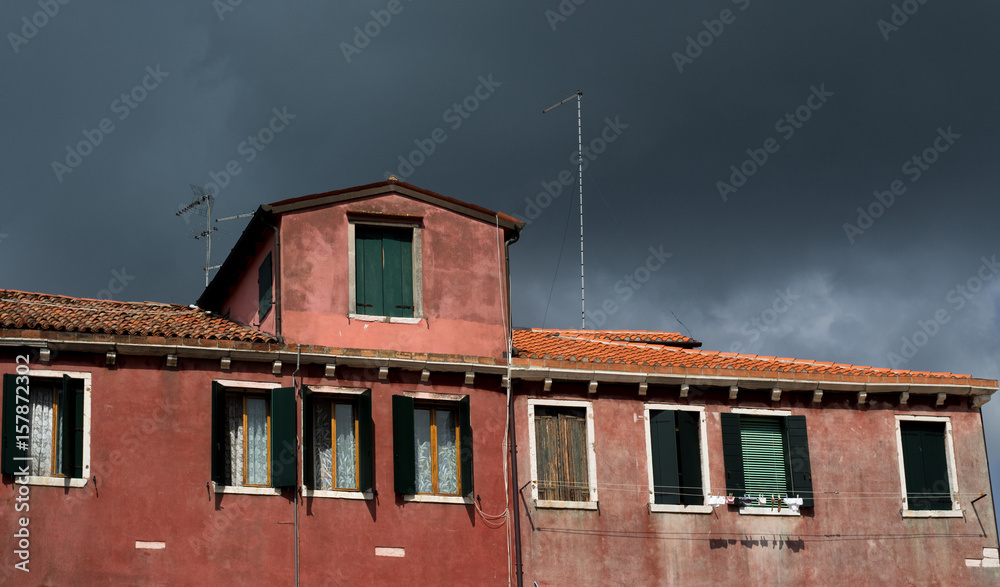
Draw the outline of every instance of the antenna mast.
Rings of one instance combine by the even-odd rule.
[[[218,229],[211,225],[211,203],[214,198],[211,194],[207,193],[201,188],[192,184],[190,187],[196,198],[185,207],[177,211],[175,215],[180,216],[204,204],[206,207],[206,230],[194,236],[195,239],[206,238],[206,256],[205,273],[206,287],[208,286],[210,270],[215,268],[211,266],[211,241],[212,233]]]
[[[578,91],[577,93],[567,98],[543,111],[543,115],[553,110],[575,98],[577,99],[578,131],[579,195],[580,203],[580,238],[581,278],[581,328],[585,328],[586,315],[585,314],[585,290],[584,267],[584,227],[583,204],[583,182],[582,121],[581,105],[582,99],[582,91]]]

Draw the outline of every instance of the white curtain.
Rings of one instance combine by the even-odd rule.
[[[51,476],[53,471],[52,466],[53,404],[54,391],[50,389],[31,389],[30,394],[31,417],[30,452],[31,459],[30,468],[32,475]]]
[[[357,489],[356,464],[356,449],[354,409],[352,405],[337,403],[335,409],[337,440],[337,487],[343,489]]]
[[[330,402],[317,400],[315,404],[314,435],[314,481],[316,489],[325,490],[333,489],[333,482],[332,475],[333,467],[332,454]]]
[[[433,493],[432,470],[433,464],[432,457],[430,415],[430,409],[414,409],[414,416],[415,421],[414,432],[416,471],[416,493]]]
[[[247,422],[247,483],[251,485],[268,485],[268,445],[267,422],[267,400],[260,398],[246,398]]]
[[[449,494],[458,494],[458,464],[457,460],[458,452],[456,434],[455,411],[436,410],[438,462],[438,493]]]
[[[243,486],[243,398],[239,396],[228,396],[226,400],[228,431],[226,442],[227,446],[224,452],[227,461],[225,465],[225,484],[232,486]]]

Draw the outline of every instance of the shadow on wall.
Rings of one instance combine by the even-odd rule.
[[[710,549],[728,548],[732,546],[738,545],[748,548],[760,547],[765,548],[776,548],[780,550],[786,548],[795,553],[802,551],[805,547],[805,542],[801,539],[795,540],[785,539],[787,540],[771,539],[762,536],[759,540],[751,538],[739,540],[733,539],[709,539]]]

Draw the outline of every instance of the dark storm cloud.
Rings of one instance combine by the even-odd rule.
[[[152,3],[13,0],[0,7],[3,124],[0,235],[3,287],[93,297],[192,302],[203,286],[202,217],[176,217],[177,208],[193,199],[188,184],[219,186],[215,217],[251,211],[260,203],[376,181],[417,159],[407,182],[532,220],[511,253],[515,324],[579,327],[578,185],[553,186],[565,170],[575,179],[576,115],[573,102],[543,117],[541,110],[582,89],[584,141],[590,146],[612,120],[620,132],[589,160],[585,175],[587,310],[606,311],[600,327],[687,331],[713,349],[887,366],[941,309],[948,318],[902,367],[998,377],[997,279],[988,280],[959,307],[948,295],[977,275],[983,259],[1000,253],[994,231],[998,116],[991,57],[998,52],[996,4],[899,1],[811,3],[714,0],[654,5],[597,0],[450,4],[408,0],[348,4],[200,1]],[[220,263],[244,225],[220,223],[212,260]],[[1000,455],[998,401],[984,406],[990,447]],[[645,275],[650,247],[672,254]],[[484,78],[495,82],[487,98],[467,102]],[[52,163],[67,165],[68,148],[81,159],[71,172],[58,174]],[[958,135],[942,150],[941,132]],[[147,68],[168,73],[154,83]],[[272,124],[276,110],[293,116]],[[737,189],[720,196],[720,181]]]

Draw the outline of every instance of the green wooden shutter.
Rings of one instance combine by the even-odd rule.
[[[258,271],[259,312],[259,319],[263,318],[271,307],[273,290],[272,260],[271,253],[268,254],[261,264]]]
[[[296,410],[295,388],[290,387],[270,389],[271,435],[271,487],[294,487],[297,481],[296,466],[297,462],[296,453]]]
[[[681,503],[685,505],[704,505],[704,496],[702,480],[700,441],[700,413],[691,411],[676,411],[678,459]]]
[[[211,402],[212,407],[211,418],[211,480],[220,485],[225,483],[223,446],[224,438],[228,433],[226,421],[225,398],[225,388],[217,382],[213,382]]]
[[[805,416],[787,416],[785,420],[789,458],[790,477],[791,483],[790,491],[792,495],[803,499],[803,507],[814,507],[814,499],[808,441]]]
[[[84,443],[84,424],[85,382],[82,380],[74,380],[73,390],[74,402],[74,429],[73,477],[80,478],[84,477],[83,461]]]
[[[359,490],[366,492],[371,491],[374,486],[374,443],[371,390],[366,390],[358,398],[358,435],[359,479]]]
[[[17,428],[16,409],[17,403],[16,394],[16,374],[4,374],[3,379],[3,405],[2,428],[2,457],[0,457],[0,470],[4,474],[16,475],[25,473],[20,467],[27,468],[29,452],[26,447],[30,444],[30,437],[26,434],[22,435],[25,449],[17,449]],[[30,422],[30,413],[21,415]],[[26,401],[22,401],[20,405],[31,406]],[[27,400],[28,394],[21,394]],[[25,430],[27,430],[27,423],[23,423]]]
[[[677,443],[675,411],[652,411],[650,415],[650,431],[652,451],[654,494],[654,504],[681,504]]]
[[[77,418],[75,382],[68,375],[63,374],[61,383],[61,387],[58,392],[58,404],[61,410],[59,415],[62,433],[61,444],[62,453],[61,458],[61,469],[59,473],[68,477],[82,477],[82,438],[80,438],[81,460],[78,473],[75,459],[77,452],[76,448],[78,444],[76,430]],[[81,437],[82,435],[82,421],[81,423]]]
[[[474,498],[473,439],[473,431],[471,426],[470,397],[466,396],[459,403],[460,464],[461,468],[461,487],[462,493],[465,497]]]
[[[355,266],[356,274],[356,311],[361,314],[385,316],[382,286],[383,278],[382,274],[383,262],[382,239],[382,232],[380,228],[368,226],[356,226]]]
[[[724,413],[721,415],[721,423],[723,446],[723,452],[727,493],[736,496],[741,496],[746,492],[743,462],[743,452],[740,428],[742,423],[740,414]]]
[[[414,405],[413,398],[400,395],[392,395],[393,430],[394,485],[396,493],[407,495],[412,495],[416,493],[416,475],[414,429]]]
[[[784,431],[781,418],[767,417],[741,416],[740,422],[745,484],[745,490],[752,498],[761,495],[786,497],[789,489],[787,460]]]
[[[945,424],[941,422],[908,421],[900,423],[901,438],[903,444],[904,472],[907,488],[907,504],[909,510],[952,510],[945,446]]]
[[[315,449],[314,445],[315,441],[314,437],[315,419],[315,395],[307,386],[303,386],[303,435],[302,439],[303,455],[303,483],[307,488],[315,489],[314,468]]]

